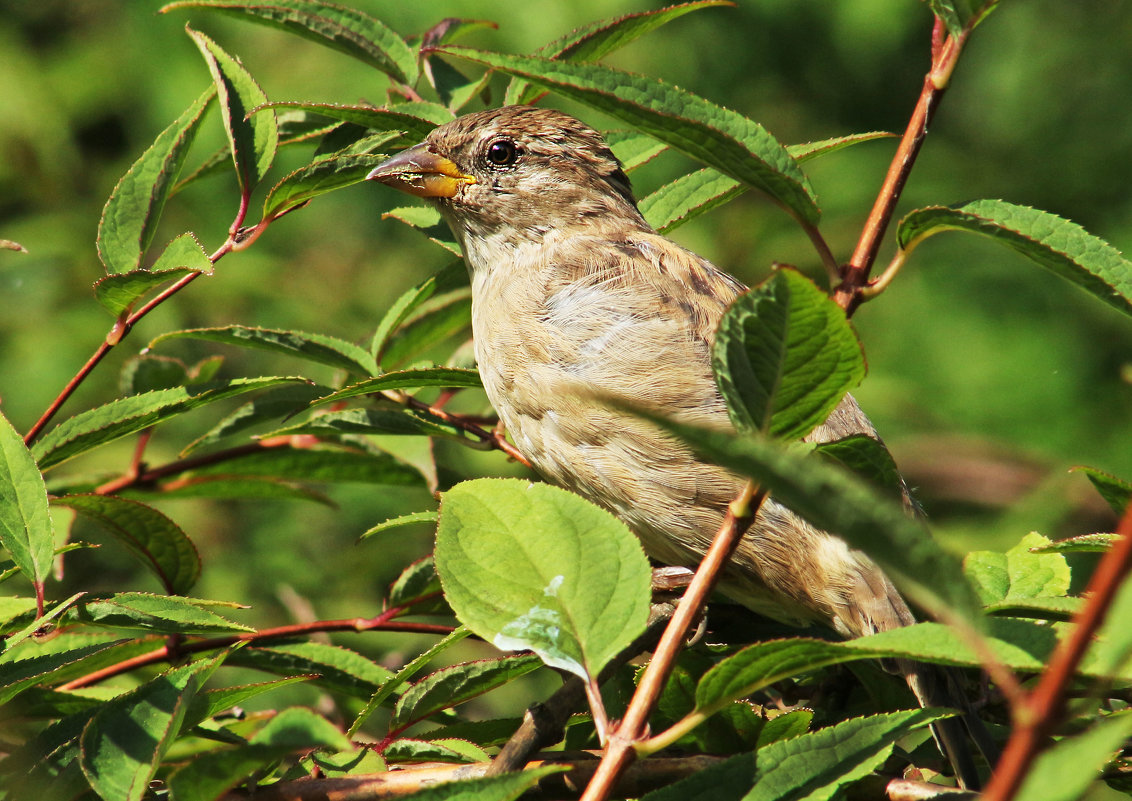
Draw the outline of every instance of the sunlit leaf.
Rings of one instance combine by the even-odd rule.
[[[41,586],[50,572],[54,546],[54,528],[49,509],[46,487],[39,467],[21,437],[4,415],[0,414],[0,543],[24,575],[37,586]]]

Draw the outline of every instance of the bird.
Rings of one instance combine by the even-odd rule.
[[[617,515],[639,538],[648,556],[662,564],[695,568],[709,546],[745,480],[697,455],[691,448],[648,421],[598,399],[616,397],[684,423],[733,431],[711,364],[712,342],[723,313],[747,287],[703,258],[656,232],[639,211],[628,176],[600,133],[570,115],[544,106],[516,105],[469,113],[435,128],[424,141],[384,161],[366,177],[428,201],[437,208],[459,242],[471,277],[473,346],[484,389],[514,445],[544,479],[575,492]],[[722,575],[718,589],[733,600],[772,619],[803,625],[822,624],[848,639],[911,624],[916,620],[892,582],[865,554],[813,526],[771,497],[765,500]],[[967,707],[950,675],[932,666],[903,661],[898,666],[922,704]],[[849,394],[806,439],[819,444],[860,433],[878,439],[877,431]],[[964,786],[977,787],[978,775],[955,719],[936,726],[936,738]]]

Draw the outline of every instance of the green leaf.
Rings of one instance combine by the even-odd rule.
[[[701,0],[671,6],[657,10],[631,14],[608,20],[601,20],[579,28],[539,48],[537,54],[563,61],[584,62],[596,61],[667,23],[690,12],[708,7],[735,5],[729,0]],[[504,105],[529,103],[537,98],[539,93],[520,81],[513,81],[506,93]]]
[[[208,254],[192,232],[186,232],[171,240],[149,269],[155,272],[166,272],[178,269],[211,273],[213,264]]]
[[[1049,597],[1062,597],[1068,593],[1070,584],[1070,568],[1062,554],[1035,554],[1032,549],[1048,545],[1050,540],[1032,532],[1005,553],[989,551],[976,551],[968,554],[964,560],[964,569],[984,604]]]
[[[248,194],[269,170],[278,146],[278,134],[274,112],[250,114],[268,102],[266,95],[238,60],[226,52],[207,36],[190,28],[185,29],[194,41],[204,57],[216,86],[241,193]]]
[[[283,687],[310,680],[313,676],[294,676],[260,683],[241,685],[205,691],[197,694],[187,712],[184,723],[185,728],[193,727],[214,716],[238,706],[259,695]]]
[[[106,642],[85,645],[57,653],[51,653],[20,659],[10,659],[10,651],[5,651],[5,661],[0,662],[0,703],[6,703],[20,693],[34,686],[52,684],[65,678],[55,679],[64,668],[73,667],[79,671],[102,654],[113,652],[117,642]]]
[[[436,572],[433,558],[429,555],[414,562],[404,569],[391,586],[388,601],[388,607],[403,607],[412,605],[429,595],[441,593],[441,586]]]
[[[363,181],[370,172],[384,160],[384,156],[366,153],[349,153],[332,156],[316,161],[290,173],[272,188],[265,200],[263,215],[265,219],[273,219],[304,204],[321,195]]]
[[[327,439],[336,439],[346,435],[360,435],[381,434],[443,436],[461,439],[469,438],[463,431],[455,426],[421,411],[400,408],[395,410],[377,409],[350,409],[320,414],[307,421],[268,433],[264,438],[308,434]]]
[[[200,575],[201,562],[196,548],[178,525],[158,510],[138,502],[117,497],[88,494],[84,495],[69,495],[54,499],[53,504],[73,509],[84,517],[98,523],[103,529],[116,538],[158,577],[167,593],[180,594],[187,593]]]
[[[417,313],[389,336],[378,354],[379,365],[386,369],[402,363],[412,358],[419,358],[422,351],[448,338],[469,330],[471,323],[471,293],[469,289],[449,293],[419,307]]]
[[[297,751],[318,748],[326,748],[341,751],[353,750],[353,746],[334,725],[310,710],[298,706],[281,711],[250,739],[247,745],[200,754],[170,777],[169,787],[173,801],[213,801],[264,766]]]
[[[208,607],[220,605],[215,602],[178,596],[166,596],[135,592],[121,592],[106,597],[85,601],[80,608],[80,619],[105,626],[147,630],[171,634],[208,634],[253,631],[250,627],[235,623],[215,613]]]
[[[800,439],[825,420],[850,389],[860,382],[866,372],[862,348],[842,309],[808,279],[790,268],[776,271],[767,281],[736,298],[724,315],[717,330],[712,355],[713,368],[733,423],[742,431],[755,429],[788,440]]]
[[[173,269],[163,271],[137,270],[106,276],[96,281],[93,286],[96,298],[100,304],[116,317],[129,310],[137,300],[153,289],[164,284],[184,277],[195,271],[190,269]]]
[[[1081,466],[1073,468],[1074,472],[1083,472],[1116,515],[1123,515],[1132,501],[1132,482],[1130,482],[1094,468]]]
[[[679,437],[712,461],[759,482],[770,490],[775,500],[801,515],[815,526],[839,536],[877,562],[907,595],[929,611],[940,610],[966,617],[977,624],[980,618],[978,597],[962,573],[959,559],[936,544],[921,520],[908,516],[899,502],[886,497],[865,482],[839,468],[809,457],[798,447],[785,447],[753,432],[739,438],[732,433],[708,430],[668,420],[640,409],[630,409]]]
[[[1132,714],[1125,712],[1105,716],[1083,733],[1066,737],[1039,753],[1026,774],[1022,784],[1014,798],[1018,801],[1073,801],[1086,797],[1085,792],[1099,777],[1102,771],[1114,758],[1127,738],[1132,734]]]
[[[396,208],[382,214],[382,219],[395,219],[417,230],[433,242],[457,256],[463,255],[460,246],[448,225],[442,220],[438,210],[430,206],[408,206]]]
[[[399,737],[392,742],[382,751],[382,755],[389,764],[404,763],[438,762],[455,763],[469,763],[488,760],[480,755],[483,751],[473,746],[470,747],[479,753],[470,756],[468,752],[470,744],[456,740],[443,742],[406,737]]]
[[[330,391],[329,388],[311,384],[283,386],[267,392],[241,405],[204,434],[185,447],[181,453],[182,457],[204,446],[212,444],[222,439],[268,421],[289,417],[307,408],[312,401]]]
[[[407,689],[401,696],[396,704],[390,724],[392,728],[403,729],[414,723],[425,719],[437,712],[463,703],[535,670],[543,664],[535,655],[515,655],[454,665],[442,668],[427,676]]]
[[[650,570],[638,540],[615,517],[573,494],[554,487],[515,480],[481,479],[461,483],[443,495],[435,558],[446,596],[461,623],[502,650],[534,650],[547,664],[586,678],[596,677],[605,664],[645,629],[650,598]]]
[[[658,189],[640,201],[639,207],[648,222],[660,233],[667,233],[690,220],[727,202],[747,191],[747,187],[738,181],[711,168],[704,168],[680,177]],[[852,135],[786,147],[787,151],[799,164],[855,144],[891,136],[883,131]]]
[[[687,91],[658,80],[595,64],[577,64],[525,56],[514,56],[451,46],[443,52],[484,64],[499,71],[515,75],[593,107],[750,186],[761,189],[802,220],[814,225],[820,216],[809,182],[787,150],[756,122]]]
[[[881,765],[891,753],[895,742],[910,732],[927,725],[941,717],[937,711],[918,709],[851,719],[820,730],[770,744],[753,753],[739,755],[660,790],[643,796],[642,801],[799,801],[816,801],[834,798],[841,787],[863,778]]]
[[[875,486],[897,499],[902,498],[903,488],[903,481],[893,458],[882,442],[861,433],[841,439],[817,444],[814,451],[832,462],[840,465],[869,481]]]
[[[171,188],[176,181],[205,110],[216,93],[211,87],[195,101],[174,123],[164,130],[118,182],[103,210],[98,229],[97,248],[99,257],[109,274],[127,273],[136,270],[155,233],[156,227]]]
[[[413,676],[435,657],[456,643],[470,635],[470,631],[461,625],[436,643],[430,648],[409,662],[385,682],[369,700],[363,710],[358,714],[347,733],[349,737],[354,737],[359,729],[372,714],[377,709]]]
[[[746,191],[746,187],[737,181],[711,168],[703,168],[697,171],[684,175],[661,187],[640,201],[639,208],[646,220],[660,233],[665,234],[692,219],[731,200]]]
[[[1031,549],[1033,553],[1068,553],[1083,552],[1102,553],[1108,551],[1115,543],[1119,539],[1118,535],[1110,533],[1094,533],[1057,540],[1041,546]]]
[[[367,129],[378,131],[400,131],[415,141],[424,139],[438,123],[425,117],[415,115],[401,109],[411,107],[407,104],[398,105],[395,109],[377,108],[365,105],[349,105],[291,102],[273,102],[262,105],[261,109],[292,109],[352,123]]]
[[[442,367],[427,367],[394,371],[377,376],[346,387],[312,402],[311,406],[321,406],[354,397],[369,395],[388,390],[397,390],[432,386],[451,388],[462,387],[483,388],[478,372],[473,369]]]
[[[626,172],[630,172],[648,162],[667,149],[667,145],[657,141],[651,137],[632,130],[612,130],[604,133],[604,139]]]
[[[162,6],[161,13],[182,8],[213,9],[293,33],[351,56],[384,72],[400,83],[413,85],[417,77],[416,58],[406,42],[381,21],[359,10],[336,4],[306,0],[183,0]]]
[[[122,395],[135,395],[150,391],[167,389],[192,383],[188,366],[179,359],[147,353],[143,353],[128,360],[122,369],[119,379],[119,390]]]
[[[188,329],[165,333],[153,339],[147,347],[152,348],[164,342],[177,339],[196,339],[296,356],[314,362],[327,365],[361,375],[372,375],[376,373],[376,364],[371,356],[362,348],[348,341],[327,335],[293,331],[230,325],[221,327]]]
[[[22,573],[37,587],[41,587],[50,572],[54,553],[54,529],[49,510],[47,492],[40,469],[21,437],[4,415],[0,414],[0,542]]]
[[[93,789],[106,801],[139,801],[149,792],[149,783],[154,776],[164,753],[177,735],[187,707],[200,685],[216,663],[209,660],[202,660],[167,672],[136,689],[105,704],[84,728],[81,738],[81,766]]]
[[[1033,598],[1011,597],[987,605],[983,610],[988,614],[1000,614],[1004,613],[1017,617],[1030,617],[1049,620],[1069,620],[1085,605],[1085,599],[1078,597],[1061,597],[1037,597]]]
[[[45,470],[93,448],[145,429],[188,411],[219,400],[282,384],[302,382],[306,379],[287,377],[263,377],[211,382],[185,387],[155,391],[128,397],[85,411],[59,424],[35,444],[32,451],[41,469]]]
[[[977,26],[998,5],[998,0],[926,0],[935,16],[942,20],[952,37],[957,37]]]
[[[372,353],[381,353],[386,346],[390,336],[423,304],[435,296],[468,286],[468,270],[461,259],[451,262],[437,273],[403,293],[393,304],[383,317],[373,337],[371,349]]]
[[[312,681],[320,686],[367,701],[393,673],[357,653],[346,648],[315,642],[278,643],[269,647],[246,647],[235,651],[227,658],[226,665],[248,667],[288,677],[296,675],[317,675]]]
[[[987,236],[1009,247],[1039,265],[1070,281],[1111,306],[1127,314],[1132,314],[1132,265],[1110,244],[1090,234],[1077,224],[1046,212],[997,200],[979,200],[957,207],[927,207],[910,212],[900,223],[897,231],[900,248],[908,252],[926,238],[945,230],[962,230]]]
[[[203,476],[218,476],[227,477],[258,476],[266,478],[327,482],[348,482],[404,486],[424,486],[425,480],[417,469],[387,453],[321,448],[269,447],[237,458],[198,468],[187,475],[190,479]]]
[[[4,644],[4,653],[8,652],[20,643],[39,631],[44,629],[53,621],[59,617],[86,594],[83,592],[79,592],[65,600],[47,607],[42,616],[32,619],[24,629],[12,633],[5,637]]]
[[[163,483],[160,487],[161,497],[168,498],[260,499],[313,501],[330,507],[336,505],[327,495],[297,482],[284,480],[269,476],[234,476],[220,474],[188,477]]]
[[[359,537],[359,541],[383,532],[407,526],[424,523],[435,524],[439,518],[439,513],[434,510],[428,510],[406,514],[391,518],[370,528]]]

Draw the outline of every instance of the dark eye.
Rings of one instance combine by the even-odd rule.
[[[515,144],[511,141],[506,139],[499,139],[490,143],[486,151],[486,158],[489,164],[495,167],[508,167],[513,165],[517,160],[519,155],[519,151]]]

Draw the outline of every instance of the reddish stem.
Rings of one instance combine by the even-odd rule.
[[[1104,556],[1090,580],[1084,594],[1088,602],[1077,615],[1070,635],[1058,646],[1036,688],[1024,700],[1022,708],[1014,710],[1015,726],[983,796],[983,801],[1009,801],[1015,796],[1034,760],[1064,717],[1066,706],[1066,691],[1082,658],[1105,619],[1117,592],[1132,570],[1132,504],[1128,505],[1117,529],[1120,537]]]
[[[149,652],[122,661],[68,682],[55,688],[63,692],[92,685],[143,666],[164,662],[175,656],[227,647],[242,642],[260,643],[264,641],[319,633],[334,632],[396,631],[445,635],[451,633],[453,627],[434,624],[395,621],[391,619],[405,611],[405,607],[394,607],[373,618],[359,618],[311,622],[277,627],[258,631],[178,643],[174,651],[168,644]]]

